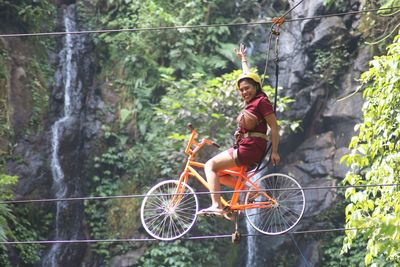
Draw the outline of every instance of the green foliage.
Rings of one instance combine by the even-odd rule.
[[[326,267],[348,266],[355,267],[364,267],[365,265],[363,262],[366,240],[354,240],[352,250],[344,254],[341,253],[341,247],[343,244],[344,236],[340,235],[335,237],[330,243],[325,243],[321,250],[323,251],[322,261]]]
[[[7,85],[9,81],[10,77],[9,62],[9,55],[6,50],[0,49],[0,137],[6,137],[10,135],[10,125],[8,117],[9,113],[8,108],[7,93],[8,95],[7,89]],[[1,155],[0,156],[3,156],[3,151],[0,151]]]
[[[350,267],[362,267],[366,266],[364,262],[365,253],[366,245],[368,241],[365,237],[362,237],[354,239],[352,245],[352,249],[344,253],[341,252],[341,248],[345,239],[343,235],[333,237],[329,243],[324,243],[321,249],[323,253],[322,258],[323,266],[326,267],[349,266]],[[383,267],[389,267],[393,266],[393,263],[388,263],[382,255],[378,255],[375,261],[376,266]]]
[[[51,222],[52,222],[50,214],[46,214],[43,210],[37,208],[37,204],[27,204],[23,206],[14,206],[12,212],[14,214],[6,219],[11,230],[7,233],[7,240],[10,241],[33,240],[43,240],[47,237],[50,230]],[[9,257],[15,259],[16,254],[20,262],[21,266],[32,266],[40,262],[40,256],[45,247],[45,246],[37,244],[17,244],[10,247],[6,247],[4,246],[0,248],[0,266],[12,266]],[[30,211],[35,208],[36,208],[35,213]],[[33,222],[38,222],[39,220],[40,224],[36,224]],[[40,227],[36,226],[40,225]]]
[[[224,266],[232,266],[228,263],[234,261],[230,253],[234,255],[237,253],[231,253],[232,244],[230,239],[220,238],[221,239],[201,240],[189,240],[170,242],[162,242],[155,244],[148,248],[140,260],[138,266],[142,267],[157,266]],[[198,222],[196,227],[192,228],[190,234],[194,236],[209,235],[215,234],[218,229],[225,229],[227,226],[227,222],[218,218],[212,219],[198,218]],[[217,255],[225,255],[225,257],[220,257]]]
[[[140,266],[146,267],[157,266],[179,266],[183,267],[188,266],[193,266],[194,262],[189,249],[176,243],[172,244],[160,243],[160,245],[148,251],[149,252],[145,255],[145,259]]]
[[[346,0],[324,0],[323,3],[327,10],[332,11],[342,12],[346,12],[349,11],[350,7],[350,2]]]
[[[381,0],[378,2],[382,5],[381,6],[382,9],[387,8],[391,8],[398,7],[398,1],[396,0]],[[380,11],[380,14],[386,14],[391,12],[390,9],[388,13],[388,10],[383,10],[385,11]]]
[[[350,1],[342,0],[324,0],[323,3],[326,8],[328,11],[343,12],[347,12],[351,10],[351,3]],[[376,8],[378,6],[383,9],[383,8],[387,8],[394,7],[398,6],[398,1],[396,0],[368,0],[363,3],[367,6]],[[380,11],[380,14],[384,14],[388,12],[387,10],[383,11]]]
[[[30,222],[22,216],[15,216],[19,213],[15,209],[12,211],[8,204],[0,204],[0,241],[13,240],[37,240],[36,232],[31,226]],[[27,264],[39,262],[38,252],[39,246],[26,244],[22,245],[16,245],[16,251],[18,254],[21,261],[22,262]],[[0,200],[8,200],[13,198],[13,191],[12,193],[13,185],[17,184],[18,177],[4,174],[0,174]],[[8,259],[7,252],[7,247],[4,245],[0,245],[0,262],[1,266],[12,266]]]
[[[341,159],[352,168],[346,176],[344,182],[353,185],[384,184],[400,184],[400,117],[399,113],[400,99],[400,34],[388,48],[387,56],[376,57],[370,63],[370,69],[361,75],[361,81],[365,88],[363,94],[365,101],[363,108],[363,122],[355,126],[359,132],[358,136],[353,137],[349,146],[352,152]],[[368,187],[364,189],[350,188],[346,190],[346,196],[351,202],[346,208],[347,227],[364,228],[357,231],[348,231],[344,246],[345,253],[350,248],[354,239],[359,236],[365,236],[368,240],[365,262],[367,266],[376,263],[379,255],[385,257],[388,262],[400,264],[400,234],[399,230],[400,224],[400,187],[384,186],[382,187]]]
[[[137,168],[136,163],[129,160],[126,155],[127,143],[128,138],[123,132],[122,127],[126,127],[124,123],[130,115],[130,112],[122,109],[119,122],[116,129],[112,129],[109,125],[105,125],[102,127],[106,149],[103,154],[94,158],[93,161],[94,166],[91,187],[95,188],[90,194],[94,196],[109,196],[133,194],[138,191],[136,188],[138,179],[132,179]],[[139,223],[138,213],[141,199],[133,198],[129,199],[110,199],[102,201],[97,201],[85,203],[85,211],[88,218],[91,235],[94,239],[115,238],[127,238],[131,237],[133,232],[137,231]],[[99,243],[92,246],[95,257],[102,263],[107,263],[113,255],[121,253],[135,245],[129,244],[118,245],[110,243]]]
[[[37,32],[43,30],[43,26],[51,27],[46,29],[49,30],[53,28],[55,22],[56,10],[54,5],[47,0],[35,1],[37,0],[0,0],[0,16],[5,19],[2,21],[12,23],[10,24],[26,31],[31,30],[29,31]]]
[[[9,232],[9,228],[7,220],[9,218],[14,219],[11,210],[8,205],[2,204],[0,206],[0,239],[1,241],[5,241],[7,236],[7,232]]]
[[[0,174],[0,199],[1,199],[5,200],[10,199],[13,197],[12,186],[16,184],[18,179],[18,177],[16,176],[12,176],[1,173]]]
[[[363,259],[365,255],[366,241],[367,240],[359,238],[354,240],[354,244],[351,250],[345,253],[341,253],[345,236],[345,232],[334,232],[330,233],[327,233],[317,239],[321,242],[322,265],[329,267],[343,266],[360,267],[365,266]],[[344,198],[344,192],[340,191],[338,193],[340,198],[338,200],[335,209],[328,210],[316,218],[316,223],[322,223],[326,224],[328,222],[327,228],[342,228],[345,223],[345,216],[343,212],[345,208],[350,202]]]
[[[53,74],[53,70],[52,70],[47,62],[40,62],[38,58],[34,57],[31,61],[28,70],[28,75],[33,78],[30,83],[30,87],[32,96],[32,101],[33,105],[32,110],[32,115],[30,121],[29,130],[35,132],[39,131],[42,126],[43,115],[47,114],[48,108],[48,102],[49,98],[48,93],[48,82],[51,78]]]
[[[349,62],[348,58],[349,54],[344,46],[340,46],[336,47],[331,47],[327,50],[316,49],[314,53],[314,71],[318,76],[318,78],[324,80],[327,84],[332,85],[337,84],[336,79],[340,73],[341,74],[344,71],[346,66],[348,66]]]
[[[374,54],[385,54],[385,49],[390,43],[393,37],[397,33],[399,25],[399,21],[398,16],[394,15],[399,11],[393,8],[399,6],[398,0],[367,0],[364,5],[364,9],[378,9],[376,8],[384,9],[377,12],[369,12],[364,14],[360,19],[360,23],[358,29],[362,35],[362,39],[365,40],[365,43],[369,44],[374,51]]]
[[[7,80],[10,78],[10,74],[8,68],[8,64],[9,56],[6,50],[2,49],[0,51],[0,63],[1,61],[0,70],[0,79],[4,79]]]
[[[215,249],[216,249],[215,245],[210,242],[199,242],[187,241],[183,242],[177,241],[173,243],[161,243],[153,247],[145,253],[145,254],[141,259],[139,266],[144,267],[158,266],[171,267],[180,266],[180,267],[203,266],[221,266],[220,261],[216,256]]]
[[[138,100],[143,106],[137,112],[146,112],[148,101],[158,101],[159,93],[164,91],[160,84],[160,67],[171,67],[179,79],[194,72],[209,73],[225,69],[230,59],[226,59],[226,53],[220,53],[219,47],[232,35],[227,27],[217,27],[219,28],[187,29],[174,30],[121,32],[114,34],[103,34],[97,37],[98,47],[104,47],[104,64],[103,75],[108,79],[121,82],[126,93],[133,101]],[[101,27],[111,29],[128,29],[141,28],[164,27],[210,23],[222,23],[231,20],[219,14],[223,9],[234,8],[234,4],[228,4],[224,1],[216,1],[209,3],[199,0],[174,2],[147,0],[138,2],[118,0],[111,1],[99,0],[94,3],[97,13],[92,18],[91,25],[96,28]]]

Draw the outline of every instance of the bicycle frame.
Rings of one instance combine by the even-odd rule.
[[[259,202],[243,204],[239,202],[240,193],[244,191],[247,184],[251,186],[252,190],[256,190],[261,188],[257,184],[250,180],[256,173],[254,173],[247,175],[245,166],[221,170],[223,171],[219,171],[220,176],[229,175],[237,178],[233,193],[231,199],[228,201],[221,196],[221,201],[223,205],[231,211],[236,211],[248,209],[267,208],[277,204],[277,201],[263,191],[258,192],[257,194],[263,194],[268,201]],[[198,162],[194,159],[197,153],[204,145],[214,145],[219,146],[212,141],[204,138],[201,142],[196,142],[197,132],[191,127],[192,132],[188,143],[185,149],[185,153],[188,154],[188,159],[184,169],[179,178],[179,185],[183,182],[187,184],[191,176],[195,177],[204,187],[210,191],[210,187],[206,180],[199,173],[196,169],[204,168],[205,163]],[[178,196],[182,194],[181,186],[178,186],[176,192]]]
[[[235,239],[238,234],[238,213],[243,211],[250,225],[262,234],[275,235],[285,233],[297,225],[305,210],[305,199],[304,192],[298,182],[293,178],[287,175],[279,173],[273,173],[262,176],[255,181],[250,180],[256,173],[247,171],[245,167],[236,167],[223,170],[217,173],[222,176],[228,175],[236,178],[236,182],[226,184],[234,189],[230,195],[230,199],[225,199],[221,194],[221,201],[224,206],[225,213],[221,215],[228,219],[236,219],[236,226]],[[159,240],[170,241],[181,237],[192,228],[198,215],[199,206],[198,197],[193,189],[188,183],[191,176],[195,177],[202,185],[210,191],[210,186],[200,173],[198,169],[204,169],[205,164],[195,160],[197,152],[205,145],[214,145],[220,147],[211,140],[204,139],[200,142],[196,142],[197,132],[191,127],[192,132],[189,141],[185,149],[188,158],[185,166],[178,180],[165,180],[153,186],[148,192],[142,202],[140,216],[144,229],[152,236]],[[245,201],[240,197],[241,193],[248,192],[249,188],[254,193],[246,193]],[[215,191],[211,194],[223,193]]]

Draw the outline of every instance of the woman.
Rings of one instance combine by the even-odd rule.
[[[274,166],[279,163],[280,159],[278,152],[279,136],[279,131],[274,111],[272,106],[266,95],[262,90],[260,77],[255,73],[251,73],[245,55],[246,50],[243,44],[241,44],[239,50],[235,49],[237,55],[241,61],[243,73],[238,79],[236,84],[240,94],[246,105],[245,109],[241,113],[238,118],[239,129],[235,134],[237,141],[235,146],[215,156],[206,162],[205,167],[205,174],[210,188],[212,204],[210,207],[199,211],[199,214],[210,214],[220,216],[224,216],[226,213],[220,199],[220,194],[215,192],[220,190],[220,183],[228,186],[234,188],[236,180],[234,177],[226,176],[218,177],[218,171],[238,166],[246,166],[249,168],[261,163],[264,158],[268,142],[266,134],[269,125],[271,132],[272,149],[271,160]]]

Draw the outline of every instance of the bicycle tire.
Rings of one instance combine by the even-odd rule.
[[[175,194],[180,181],[176,180],[167,180],[157,184],[150,189],[143,200],[141,207],[141,218],[142,224],[148,234],[159,240],[168,241],[174,240],[180,238],[190,230],[196,221],[198,208],[198,200],[193,189],[185,183],[180,183],[180,187],[179,194]]]
[[[287,232],[297,225],[303,215],[305,208],[305,197],[303,189],[295,179],[285,174],[277,173],[271,173],[256,180],[255,183],[259,188],[250,188],[251,191],[256,190],[260,192],[264,192],[273,199],[276,200],[276,204],[272,204],[268,207],[246,209],[245,212],[247,218],[252,227],[263,234],[270,235],[279,235]],[[257,193],[255,198],[251,200],[252,194],[254,198],[254,192],[247,192],[245,200],[245,204],[254,203],[265,203],[269,201],[267,197],[261,193]]]

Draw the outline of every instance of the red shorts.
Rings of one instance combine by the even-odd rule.
[[[234,147],[228,149],[228,152],[236,162],[238,166],[244,165],[249,167],[253,167],[261,163],[265,155],[266,150],[268,142],[265,139],[257,137],[248,137],[240,140],[238,143],[237,152]]]

